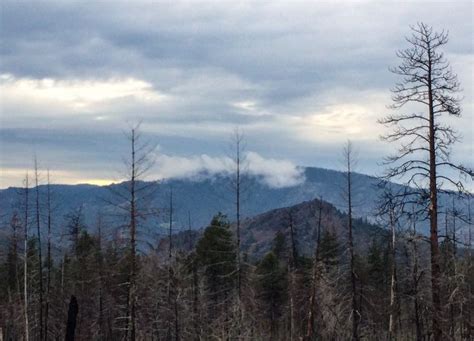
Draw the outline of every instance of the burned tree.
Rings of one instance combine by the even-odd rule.
[[[405,108],[416,113],[390,115],[380,120],[381,123],[394,129],[381,138],[389,142],[398,142],[400,146],[396,154],[387,158],[387,162],[390,166],[386,174],[386,179],[398,178],[410,186],[419,189],[408,195],[420,196],[427,204],[430,224],[431,266],[431,281],[433,312],[432,316],[433,334],[435,340],[440,340],[442,336],[441,323],[441,315],[440,282],[441,278],[438,233],[438,193],[442,190],[443,184],[447,183],[463,191],[462,182],[454,179],[446,173],[446,169],[453,169],[472,178],[473,171],[450,161],[450,147],[460,138],[455,130],[443,122],[443,118],[461,116],[460,99],[456,94],[460,87],[456,74],[452,70],[441,49],[448,41],[448,35],[446,31],[436,32],[432,28],[422,22],[411,28],[413,33],[407,40],[409,47],[396,53],[401,60],[401,65],[390,69],[402,79],[392,90],[393,109]]]
[[[44,293],[43,282],[43,269],[42,256],[41,233],[41,225],[40,202],[39,177],[39,173],[38,164],[35,156],[34,163],[35,185],[35,220],[37,231],[38,262],[39,290],[39,304],[38,308],[39,328],[39,339],[43,341],[43,330],[44,326],[43,315],[43,297]]]
[[[29,211],[29,176],[27,172],[24,180],[23,199],[24,219],[23,223],[24,235],[24,264],[23,268],[24,272],[23,284],[24,304],[24,312],[25,334],[25,340],[28,341],[29,339],[29,318],[28,311],[29,307],[28,282],[28,233]]]
[[[236,243],[237,287],[237,321],[238,319],[237,333],[240,337],[243,316],[242,299],[242,273],[241,244],[241,205],[243,176],[247,163],[244,152],[244,137],[241,131],[237,127],[232,135],[231,144],[231,149],[233,165],[234,168],[232,172],[233,173],[231,179],[232,190],[234,191],[235,199],[236,229]]]
[[[356,287],[357,278],[355,270],[355,257],[353,235],[353,171],[355,164],[355,152],[351,141],[348,141],[344,147],[343,152],[343,158],[345,169],[344,171],[346,183],[345,194],[347,206],[348,246],[349,252],[350,272],[352,311],[352,340],[359,340],[359,331],[360,313],[358,307]]]
[[[50,298],[51,284],[52,262],[53,262],[52,257],[51,250],[52,246],[51,241],[52,233],[51,235],[52,221],[51,191],[50,174],[48,169],[47,174],[47,197],[46,201],[47,207],[47,255],[46,259],[47,265],[46,291],[45,313],[44,324],[44,336],[46,341],[48,338],[48,328],[50,308],[50,304],[51,296]]]
[[[390,232],[390,237],[389,250],[391,263],[390,266],[390,282],[389,305],[388,338],[393,340],[395,337],[395,317],[401,314],[397,306],[398,297],[397,290],[398,285],[397,280],[397,264],[396,260],[397,254],[397,229],[401,219],[405,214],[404,209],[406,196],[404,194],[405,189],[397,190],[389,183],[383,182],[379,185],[383,191],[381,195],[380,202],[378,209],[378,216],[382,218],[384,223],[388,224]]]
[[[316,235],[316,245],[313,259],[310,300],[308,316],[307,329],[306,333],[305,340],[312,340],[315,332],[316,309],[316,297],[318,286],[320,259],[321,230],[323,204],[322,197],[320,197],[318,202],[317,217],[317,224],[315,233]]]
[[[130,148],[130,153],[128,157],[124,159],[125,171],[123,175],[126,181],[119,185],[111,188],[114,198],[110,203],[123,213],[126,223],[124,229],[128,232],[127,249],[126,253],[128,277],[126,285],[127,293],[125,315],[122,319],[126,321],[126,340],[133,340],[137,339],[137,288],[138,258],[137,254],[138,244],[137,242],[139,226],[143,220],[155,214],[155,212],[148,206],[156,189],[156,182],[143,182],[154,163],[152,158],[155,146],[146,141],[142,141],[142,136],[139,124],[130,128],[130,131],[126,133]]]

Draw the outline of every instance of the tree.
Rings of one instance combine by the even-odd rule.
[[[416,216],[412,208],[412,212],[409,216],[412,227],[409,241],[412,245],[412,256],[411,279],[411,284],[413,292],[413,305],[416,335],[416,340],[418,341],[422,340],[422,321],[420,311],[420,300],[419,296],[420,284],[424,273],[419,271],[419,258],[418,245],[420,237],[418,235],[416,227]]]
[[[20,298],[21,292],[20,279],[19,277],[20,273],[19,264],[20,266],[19,251],[19,242],[21,238],[19,234],[21,227],[21,222],[17,212],[13,212],[9,222],[10,234],[4,242],[8,242],[5,248],[6,253],[0,252],[0,276],[3,280],[0,283],[0,315],[2,320],[0,328],[3,330],[3,337],[8,340],[21,338],[18,334],[22,331],[18,323],[22,321],[22,307]]]
[[[234,167],[232,179],[232,184],[235,196],[236,229],[236,248],[237,280],[237,314],[238,324],[237,328],[239,336],[241,331],[242,317],[243,312],[242,307],[242,265],[240,248],[241,250],[241,210],[242,182],[244,169],[246,166],[246,159],[244,153],[244,137],[239,128],[236,128],[233,133],[231,142],[232,156]]]
[[[379,210],[378,215],[388,223],[390,231],[390,247],[389,245],[391,259],[390,270],[390,297],[389,320],[389,339],[394,338],[395,318],[395,308],[397,297],[396,291],[397,285],[397,266],[396,262],[397,226],[401,217],[403,216],[404,204],[403,198],[407,197],[403,193],[399,193],[394,190],[391,185],[384,182],[382,182],[383,192],[381,196],[381,202],[379,206]]]
[[[37,230],[38,261],[39,291],[39,305],[38,309],[39,323],[39,339],[43,340],[44,336],[43,331],[44,326],[43,323],[43,296],[44,292],[43,283],[43,269],[42,256],[41,233],[41,225],[40,202],[39,177],[39,172],[38,165],[36,157],[34,159],[35,189],[35,219]]]
[[[178,297],[177,289],[174,285],[176,281],[175,275],[173,269],[173,201],[173,190],[170,186],[169,203],[169,228],[168,243],[169,241],[168,250],[168,267],[167,290],[167,304],[169,310],[173,305],[173,309],[174,315],[172,319],[172,314],[168,314],[168,321],[167,340],[171,340],[172,336],[173,318],[174,320],[174,332],[175,340],[177,341],[180,339],[179,328],[178,303]]]
[[[269,339],[273,340],[277,338],[276,334],[278,322],[283,312],[283,306],[286,300],[286,291],[287,281],[285,271],[281,266],[277,256],[271,251],[266,254],[257,266],[256,273],[257,279],[256,284],[258,292],[257,297],[261,303],[260,307],[264,318],[270,322],[269,333]]]
[[[127,339],[132,341],[136,339],[137,295],[137,285],[136,281],[138,268],[137,245],[137,235],[140,223],[145,219],[156,213],[148,206],[156,190],[156,182],[151,182],[147,183],[143,181],[154,163],[152,156],[156,147],[147,141],[142,141],[142,135],[140,129],[140,123],[131,127],[129,132],[126,135],[130,148],[130,153],[128,157],[124,159],[125,169],[124,176],[127,182],[111,188],[113,192],[116,202],[109,202],[123,213],[127,222],[126,227],[129,237],[127,248],[127,262],[128,270],[126,310],[125,315]]]
[[[76,321],[79,310],[79,308],[78,303],[76,298],[73,294],[70,299],[66,329],[66,333],[65,340],[68,341],[74,341],[75,337]]]
[[[313,259],[311,288],[310,303],[308,317],[308,322],[307,326],[306,339],[311,340],[313,336],[315,327],[315,317],[316,313],[315,309],[315,305],[318,283],[320,260],[321,229],[323,202],[321,197],[319,201],[317,212],[316,241],[315,251]]]
[[[24,219],[23,223],[24,241],[24,279],[23,287],[24,291],[24,311],[25,333],[25,341],[29,341],[29,322],[28,311],[29,307],[28,302],[28,239],[29,205],[29,177],[27,172],[24,180],[23,199]]]
[[[44,330],[45,340],[49,339],[48,338],[48,323],[49,317],[50,299],[51,281],[52,263],[51,246],[52,248],[51,242],[52,212],[51,199],[52,201],[51,195],[50,176],[49,169],[47,172],[47,197],[46,201],[47,207],[47,261],[46,259],[47,265],[46,294],[45,313]]]
[[[352,340],[359,340],[359,333],[358,331],[360,318],[360,314],[358,308],[356,293],[356,285],[357,277],[355,271],[355,257],[353,235],[353,219],[352,215],[353,205],[353,183],[352,174],[355,163],[355,153],[351,141],[348,141],[343,150],[343,157],[345,165],[345,170],[346,186],[345,193],[347,205],[348,245],[350,261],[350,272],[351,290],[352,312]]]
[[[293,340],[295,331],[295,304],[296,276],[296,272],[298,265],[298,255],[296,237],[295,225],[294,216],[294,212],[290,208],[287,213],[287,217],[289,233],[290,237],[290,249],[287,254],[288,255],[288,259],[287,263],[289,279],[288,284],[289,313],[289,322],[290,328],[289,332],[291,341]]]
[[[71,247],[74,255],[77,256],[77,249],[81,233],[86,227],[84,221],[84,217],[83,206],[81,205],[76,209],[68,213],[65,217],[66,223],[66,228],[69,239],[71,243]]]
[[[206,229],[202,237],[198,242],[196,249],[196,256],[199,268],[202,269],[205,279],[205,290],[208,302],[208,306],[207,313],[211,323],[219,320],[222,322],[219,327],[224,328],[223,333],[228,334],[229,313],[229,303],[230,295],[234,287],[235,279],[237,273],[236,254],[236,249],[229,223],[225,215],[218,213],[212,220],[210,224]]]
[[[453,169],[472,178],[474,173],[469,168],[450,162],[450,147],[460,138],[455,130],[441,120],[446,117],[459,117],[461,113],[460,100],[456,95],[459,90],[459,83],[441,49],[448,41],[448,35],[446,31],[436,32],[432,28],[422,22],[412,27],[412,36],[407,38],[408,48],[397,53],[401,61],[400,65],[391,69],[393,73],[401,77],[401,81],[392,89],[393,110],[409,106],[411,110],[415,108],[422,110],[415,113],[390,115],[380,120],[381,123],[394,129],[381,138],[389,142],[399,142],[400,146],[396,154],[387,158],[387,162],[390,166],[385,176],[388,179],[398,178],[403,180],[405,184],[417,188],[410,195],[417,196],[427,204],[430,224],[431,268],[431,284],[433,311],[432,318],[433,334],[434,340],[442,340],[440,284],[441,278],[438,233],[438,193],[442,190],[443,182],[463,191],[462,182],[455,180],[446,173],[445,169]]]

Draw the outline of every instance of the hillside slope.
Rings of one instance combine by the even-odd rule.
[[[172,180],[163,181],[157,185],[156,194],[151,205],[159,209],[161,220],[167,221],[167,211],[170,187],[173,188],[175,227],[184,229],[188,229],[188,214],[191,218],[192,228],[199,228],[205,226],[216,212],[224,212],[232,221],[234,216],[234,197],[229,178],[222,176],[203,176],[196,179]],[[322,197],[324,201],[333,205],[340,210],[345,211],[345,203],[343,192],[345,181],[343,173],[338,171],[318,168],[305,168],[305,181],[295,186],[282,188],[271,188],[255,176],[246,178],[243,185],[242,204],[241,210],[243,217],[251,217],[273,209],[291,206],[306,201]],[[111,213],[109,202],[113,196],[113,187],[127,185],[123,183],[109,186],[79,185],[52,185],[55,229],[61,230],[64,223],[64,218],[67,214],[81,206],[85,215],[84,220],[88,226],[93,227],[96,222],[98,212]],[[358,217],[372,217],[380,191],[376,186],[378,182],[377,178],[355,173],[353,177],[354,189],[354,215]],[[21,198],[18,187],[0,190],[0,215],[6,223],[14,211],[18,209]],[[45,186],[40,186],[40,195],[45,195]],[[151,228],[156,230],[156,226],[147,226]],[[156,222],[144,224],[156,224]]]

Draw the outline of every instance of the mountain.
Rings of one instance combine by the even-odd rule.
[[[339,210],[334,205],[315,199],[288,207],[275,209],[253,217],[245,219],[242,223],[242,249],[253,258],[260,259],[265,253],[269,251],[274,241],[275,236],[279,233],[284,235],[288,244],[291,239],[290,224],[292,227],[294,241],[299,254],[309,256],[313,254],[317,238],[317,229],[319,222],[319,211],[321,207],[321,235],[325,230],[336,236],[343,246],[347,240],[347,215]],[[387,231],[376,225],[372,224],[361,218],[353,219],[354,243],[359,248],[365,250],[372,239],[387,235]]]
[[[279,232],[284,237],[288,248],[291,239],[290,224],[292,228],[294,241],[299,255],[312,256],[314,252],[314,248],[317,243],[317,229],[319,225],[319,213],[321,209],[321,237],[325,231],[336,237],[343,248],[348,238],[347,229],[348,215],[340,211],[334,205],[318,199],[314,199],[291,206],[275,209],[250,217],[245,218],[241,223],[241,249],[252,260],[257,260],[262,258],[264,254],[270,250],[274,244],[275,238]],[[362,218],[354,218],[353,223],[354,246],[361,252],[365,252],[373,239],[380,240],[389,236],[389,231]],[[173,246],[179,249],[188,250],[198,241],[203,229],[199,230],[182,231],[173,236]],[[158,247],[158,252],[164,255],[168,252],[168,237],[162,239]],[[231,227],[234,231],[236,226],[232,223]]]
[[[151,186],[157,186],[151,205],[157,208],[162,222],[167,221],[170,187],[173,191],[174,211],[174,223],[176,229],[188,229],[188,214],[193,229],[206,226],[214,214],[220,211],[228,215],[230,220],[234,220],[234,198],[230,178],[223,176],[203,176],[197,178],[168,180]],[[309,167],[304,169],[304,182],[294,186],[281,188],[271,188],[257,177],[246,177],[243,182],[242,205],[241,209],[243,217],[251,217],[275,209],[294,205],[321,197],[336,208],[344,212],[346,203],[343,196],[345,181],[344,173],[333,170]],[[127,186],[123,183],[106,186],[98,186],[85,184],[77,185],[52,185],[54,213],[54,224],[56,230],[63,230],[65,216],[82,206],[85,224],[91,227],[95,226],[98,212],[113,213],[109,203],[114,197],[114,190],[118,186]],[[378,179],[374,177],[361,174],[353,173],[354,192],[354,216],[372,219],[380,191],[377,187]],[[0,190],[0,215],[6,223],[14,211],[18,209],[21,199],[19,187]],[[153,229],[159,233],[160,224],[155,220],[147,223],[149,228]],[[46,186],[39,186],[40,194],[44,198]],[[116,224],[118,217],[110,223]]]

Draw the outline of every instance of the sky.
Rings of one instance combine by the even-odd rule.
[[[31,169],[36,154],[41,170],[50,169],[54,183],[83,183],[104,184],[120,180],[122,161],[129,149],[124,132],[139,121],[144,138],[157,145],[151,178],[186,178],[204,172],[222,172],[229,165],[228,152],[232,132],[237,126],[244,133],[250,172],[261,175],[271,187],[291,186],[301,180],[301,165],[341,169],[341,148],[349,138],[358,151],[358,171],[372,176],[384,172],[380,162],[397,147],[380,141],[379,136],[386,131],[376,121],[392,112],[390,90],[398,79],[388,68],[399,64],[396,51],[408,47],[405,37],[410,34],[410,26],[422,21],[439,30],[449,30],[450,40],[444,51],[461,83],[463,117],[449,121],[464,138],[453,149],[453,159],[472,167],[474,151],[473,86],[474,18],[472,1],[431,2],[427,1],[283,1],[155,2],[86,1],[30,2],[1,0],[0,34],[0,188],[20,185],[27,169]]]

